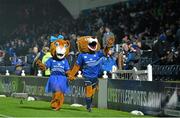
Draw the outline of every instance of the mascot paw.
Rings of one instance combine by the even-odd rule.
[[[70,76],[69,75],[68,80],[72,81],[75,80],[75,77]]]
[[[75,78],[72,74],[71,71],[67,71],[66,73],[68,78],[68,80],[72,81],[76,79]]]
[[[107,41],[107,47],[112,47],[114,44],[115,40],[114,36],[113,36],[109,37],[109,39]]]
[[[37,59],[36,64],[42,71],[45,71],[46,69],[45,65],[39,60],[38,61]]]

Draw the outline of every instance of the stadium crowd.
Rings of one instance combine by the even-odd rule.
[[[101,7],[93,9],[86,10],[81,13],[78,19],[73,19],[67,16],[63,16],[62,14],[54,14],[56,10],[49,10],[45,9],[46,7],[37,10],[38,6],[33,7],[33,5],[28,8],[24,7],[19,11],[25,11],[18,17],[25,17],[24,22],[20,24],[12,31],[10,35],[2,38],[6,39],[0,44],[0,50],[5,51],[4,59],[1,61],[1,65],[30,65],[34,64],[34,59],[38,57],[42,59],[43,55],[48,51],[49,44],[49,40],[48,40],[51,35],[56,35],[60,34],[62,35],[71,42],[71,49],[70,53],[69,60],[74,60],[74,59],[78,53],[76,42],[79,36],[86,35],[90,35],[97,36],[102,48],[105,44],[106,39],[110,36],[114,36],[116,39],[116,44],[120,44],[118,50],[115,45],[111,52],[111,56],[107,59],[109,63],[104,69],[105,70],[110,66],[114,65],[118,65],[118,59],[120,59],[117,53],[123,54],[123,69],[132,69],[134,66],[139,67],[139,60],[141,59],[144,50],[152,51],[152,64],[158,64],[162,65],[173,64],[180,64],[180,28],[179,7],[180,3],[179,0],[158,0],[160,1],[152,0],[131,0],[127,2],[118,3],[113,5]],[[22,58],[22,56],[26,56],[27,58]],[[58,8],[57,4],[54,9]],[[56,5],[56,2],[52,3]],[[37,18],[34,16],[39,16]]]

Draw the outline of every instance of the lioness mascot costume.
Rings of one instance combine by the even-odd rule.
[[[82,74],[85,79],[85,97],[87,108],[88,111],[91,112],[92,103],[93,95],[94,95],[97,88],[99,73],[100,75],[100,71],[101,63],[100,65],[101,60],[100,58],[107,55],[107,54],[109,50],[113,45],[115,40],[114,37],[109,37],[109,39],[107,41],[106,48],[105,46],[104,50],[100,50],[100,45],[96,37],[90,36],[82,36],[84,37],[80,37],[77,41],[78,49],[80,53],[74,66],[71,71],[68,72],[69,79],[72,80],[73,80],[75,75],[81,67],[82,71]]]
[[[64,100],[64,94],[68,92],[69,91],[68,80],[66,76],[66,72],[70,69],[67,59],[65,57],[68,55],[69,51],[70,45],[69,41],[67,41],[63,40],[63,36],[61,35],[60,35],[57,37],[51,36],[50,52],[51,52],[52,57],[47,60],[45,64],[43,64],[39,59],[36,63],[39,67],[43,71],[49,68],[51,72],[51,74],[49,78],[46,86],[46,90],[45,91],[49,93],[53,93],[52,99],[51,101],[51,105],[52,109],[56,110],[56,111],[60,109],[62,107]]]

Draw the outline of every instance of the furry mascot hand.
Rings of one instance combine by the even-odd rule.
[[[36,65],[43,71],[47,70],[46,69],[46,67],[39,59],[36,61]]]
[[[75,74],[79,71],[80,67],[81,66],[79,66],[76,64],[75,64],[72,70],[67,71],[67,73],[66,73],[68,77],[69,80],[71,81],[75,79]]]
[[[73,81],[75,78],[75,76],[73,76],[71,70],[70,70],[66,72],[68,79],[68,80]]]
[[[107,46],[105,46],[109,48],[113,47],[115,40],[114,36],[113,36],[109,37],[109,39],[107,41]]]
[[[107,40],[107,44],[105,48],[104,47],[104,51],[105,55],[107,55],[111,47],[112,48],[113,47],[115,40],[114,36],[113,36],[109,37],[109,39]]]

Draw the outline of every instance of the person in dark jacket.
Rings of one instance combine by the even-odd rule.
[[[68,58],[68,61],[70,65],[71,68],[74,63],[76,59],[76,57],[78,53],[77,44],[76,45],[77,37],[75,34],[72,34],[70,38],[70,50],[67,60]]]
[[[104,31],[104,27],[102,25],[96,33],[97,38],[99,43],[101,47],[102,50],[103,48],[103,39],[102,41]]]

